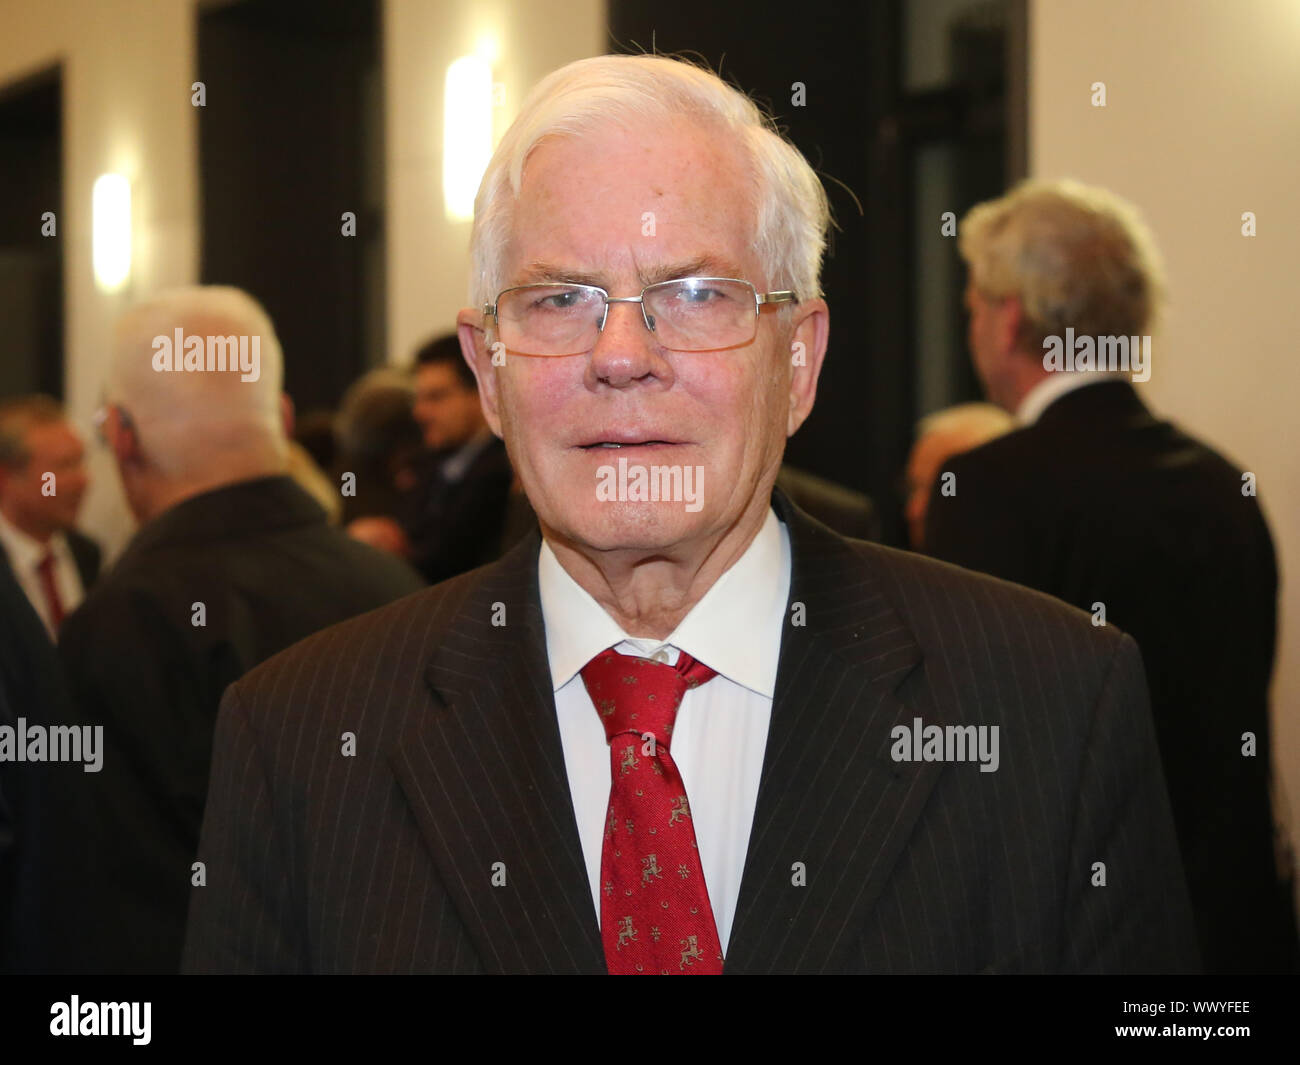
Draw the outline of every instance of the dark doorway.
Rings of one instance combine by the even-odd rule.
[[[263,302],[274,321],[285,352],[285,386],[300,411],[333,406],[349,382],[384,358],[384,293],[382,104],[378,4],[373,0],[246,0],[201,9],[198,20],[198,79],[204,83],[207,104],[199,109],[203,282],[242,286]],[[345,235],[345,211],[355,215],[355,236]]]
[[[61,68],[54,68],[0,92],[0,322],[0,398],[42,391],[62,400],[64,383],[64,293]]]
[[[821,174],[837,222],[823,271],[823,287],[832,312],[830,346],[813,415],[789,444],[790,463],[872,495],[880,512],[887,542],[904,543],[899,484],[917,416],[935,407],[979,397],[965,352],[961,272],[954,238],[942,234],[940,213],[951,210],[958,219],[975,202],[998,194],[1023,172],[1024,0],[881,0],[850,6],[839,0],[805,0],[786,17],[772,17],[751,3],[725,0],[708,5],[706,19],[697,0],[609,0],[611,49],[631,52],[692,53],[771,110],[782,129]]]

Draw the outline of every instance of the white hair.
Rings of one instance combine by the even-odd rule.
[[[105,399],[124,408],[134,422],[142,450],[159,471],[180,478],[218,467],[232,455],[263,451],[285,458],[287,451],[280,400],[283,374],[282,349],[268,314],[252,296],[238,288],[222,286],[189,286],[157,292],[123,313],[115,324]],[[258,339],[259,363],[257,379],[246,381],[238,370],[159,371],[154,368],[155,338],[173,338],[177,328],[186,336],[245,336]]]
[[[989,298],[1019,297],[1026,319],[1020,342],[1031,350],[1039,351],[1044,337],[1064,334],[1067,326],[1083,337],[1148,335],[1153,332],[1164,293],[1163,268],[1151,234],[1133,207],[1109,191],[1066,180],[1053,182],[1025,181],[1001,198],[973,206],[960,223],[959,246],[977,290]]]
[[[546,136],[581,136],[609,123],[633,130],[652,120],[679,122],[685,117],[715,126],[745,153],[753,165],[756,250],[773,286],[792,288],[802,300],[821,295],[820,272],[829,221],[828,199],[818,177],[801,153],[779,134],[774,123],[750,99],[711,72],[681,60],[652,55],[604,55],[574,62],[548,75],[534,87],[491,158],[477,193],[471,241],[470,301],[476,308],[491,302],[504,286],[502,259],[528,156]]]

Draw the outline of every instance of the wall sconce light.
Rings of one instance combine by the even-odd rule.
[[[131,262],[131,188],[127,178],[118,174],[103,174],[94,182],[92,196],[93,268],[97,285],[102,291],[112,292],[121,288],[129,277]]]
[[[492,153],[493,119],[493,89],[491,64],[482,56],[465,56],[454,61],[447,69],[444,98],[443,183],[445,212],[448,219],[455,222],[472,221],[475,195]]]

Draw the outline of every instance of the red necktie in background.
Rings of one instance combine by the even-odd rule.
[[[674,722],[685,691],[713,678],[717,673],[681,652],[676,667],[608,650],[595,657],[580,673],[604,726],[611,751],[612,781],[601,864],[601,929],[609,973],[721,973],[724,962],[698,852],[685,786],[669,752]]]
[[[53,553],[48,550],[38,564],[37,568],[45,598],[49,609],[53,629],[56,633],[60,627],[64,618],[64,611],[55,581],[53,568],[55,561]]]

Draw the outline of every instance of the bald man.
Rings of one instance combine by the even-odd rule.
[[[189,891],[205,874],[192,866],[206,793],[213,725],[222,690],[262,660],[319,629],[390,602],[424,585],[403,562],[355,541],[328,525],[325,511],[288,476],[280,346],[268,316],[250,296],[234,288],[194,287],[162,293],[127,312],[116,325],[105,408],[98,419],[140,529],[112,571],[65,623],[60,648],[79,713],[104,729],[104,766],[99,774],[69,774],[55,862],[40,872],[58,904],[41,936],[41,957],[26,960],[29,967],[66,971],[167,972],[178,969]]]

